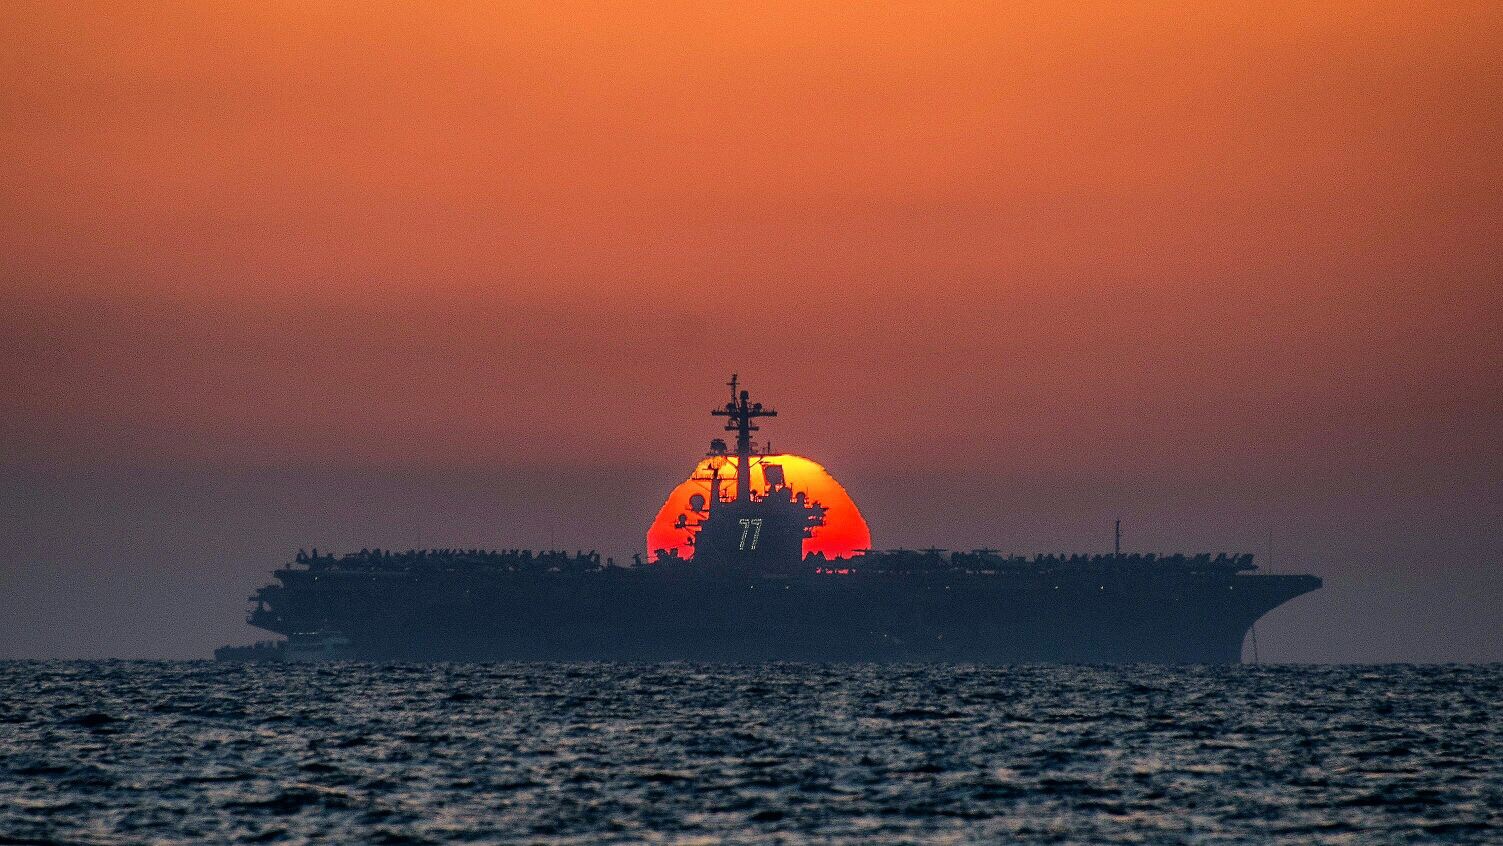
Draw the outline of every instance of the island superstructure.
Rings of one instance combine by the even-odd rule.
[[[1249,628],[1269,610],[1322,585],[1316,576],[1258,574],[1248,554],[1129,554],[1006,556],[991,550],[865,551],[839,558],[804,553],[805,541],[824,525],[828,507],[791,485],[772,456],[755,452],[751,435],[776,412],[754,401],[733,376],[729,401],[712,411],[735,437],[734,451],[720,439],[712,440],[702,480],[707,494],[694,497],[676,521],[693,555],[661,554],[654,563],[622,567],[591,552],[459,549],[410,551],[366,550],[341,556],[301,553],[252,597],[251,625],[289,637],[341,644],[330,656],[366,660],[558,660],[1090,662],[1237,662]],[[286,650],[221,649],[223,658],[277,657]]]

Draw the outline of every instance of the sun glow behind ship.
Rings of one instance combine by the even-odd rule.
[[[803,545],[803,554],[821,553],[830,558],[851,556],[871,547],[871,534],[866,522],[850,495],[822,465],[808,458],[792,454],[755,456],[751,465],[751,483],[753,491],[759,493],[767,488],[763,465],[782,466],[786,483],[797,493],[803,493],[827,508],[824,525],[816,528]],[[706,458],[697,464],[689,478],[671,492],[649,529],[646,537],[649,560],[656,560],[660,550],[676,551],[683,558],[693,558],[694,547],[689,543],[690,531],[676,527],[679,515],[687,514],[691,523],[696,519],[689,500],[697,494],[707,498],[710,485],[708,481],[714,460],[722,462],[720,473],[722,500],[734,500],[738,461],[733,455],[718,459]]]

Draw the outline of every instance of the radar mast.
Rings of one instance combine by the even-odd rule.
[[[727,417],[726,431],[736,433],[737,472],[736,477],[736,502],[743,504],[750,503],[750,481],[751,433],[760,429],[753,421],[757,418],[778,416],[776,410],[764,409],[761,403],[750,403],[749,392],[743,389],[738,392],[739,383],[737,374],[733,374],[727,385],[730,389],[730,401],[721,409],[712,410],[712,415]]]

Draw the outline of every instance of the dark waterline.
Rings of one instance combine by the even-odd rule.
[[[1497,842],[1503,839],[1503,666],[1234,666],[1196,667],[740,666],[565,664],[421,665],[227,665],[202,662],[0,662],[0,843],[273,842],[790,842],[1288,842],[1292,843]]]

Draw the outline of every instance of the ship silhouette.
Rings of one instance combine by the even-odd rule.
[[[366,550],[340,555],[300,552],[253,596],[249,624],[287,637],[299,650],[276,642],[217,650],[220,660],[290,660],[290,656],[388,661],[470,660],[795,661],[1114,662],[1215,663],[1240,661],[1244,636],[1272,608],[1322,586],[1315,575],[1258,575],[1250,554],[1175,554],[1115,554],[1004,556],[993,550],[868,550],[840,558],[804,554],[804,541],[824,523],[827,507],[790,487],[779,467],[752,449],[758,420],[777,414],[752,400],[733,375],[728,402],[712,411],[736,437],[733,450],[721,438],[711,441],[705,495],[695,495],[674,526],[689,534],[692,556],[661,549],[654,563],[620,566],[596,553],[506,549]],[[733,496],[720,473],[734,461]],[[751,467],[761,461],[762,485],[754,491]]]

